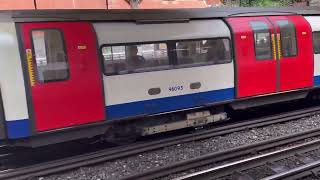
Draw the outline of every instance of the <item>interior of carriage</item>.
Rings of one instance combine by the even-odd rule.
[[[102,52],[104,59],[104,65],[106,75],[125,74],[139,72],[151,71],[175,68],[180,68],[216,64],[221,64],[230,61],[231,57],[230,52],[230,46],[229,39],[225,38],[220,39],[190,40],[177,41],[165,43],[159,42],[161,43],[144,44],[105,46],[102,48]],[[130,49],[138,49],[133,54]]]

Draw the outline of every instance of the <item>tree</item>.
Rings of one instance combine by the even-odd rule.
[[[293,0],[241,0],[240,2],[240,6],[251,7],[267,7],[274,6],[272,7],[284,6],[288,6],[292,4],[293,2]]]

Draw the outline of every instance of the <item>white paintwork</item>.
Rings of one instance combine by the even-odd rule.
[[[312,32],[319,31],[320,31],[320,16],[306,16],[305,19],[309,22],[310,26],[311,24]],[[320,54],[314,54],[314,76],[320,76]]]
[[[112,76],[104,76],[104,82],[106,98],[106,105],[113,105],[152,99],[175,96],[208,91],[230,88],[234,87],[233,62],[228,64],[205,66],[189,68],[167,70],[165,71],[157,71],[124,75]],[[161,88],[161,93],[158,95],[149,95],[147,91],[151,88]],[[200,89],[194,90],[190,90],[190,83],[200,82],[202,85]],[[176,86],[184,86],[182,91],[169,92],[169,87],[173,87]]]
[[[104,76],[105,100],[107,105],[113,105],[139,101],[189,94],[229,88],[234,88],[234,66],[232,62],[227,64],[202,66],[198,67],[187,68],[148,72],[113,76]],[[139,25],[133,23],[100,23],[94,24],[97,33],[100,46],[104,44],[122,43],[129,42],[159,41],[181,39],[194,39],[203,38],[226,37],[230,37],[230,31],[224,22],[220,20],[201,20],[187,23],[153,24]],[[149,95],[147,91],[151,88],[161,88],[161,93],[157,95]],[[200,82],[202,85],[200,89],[194,90],[190,89],[190,83]],[[183,91],[170,92],[168,87],[183,86]]]
[[[124,23],[94,23],[94,27],[97,33],[98,39],[100,45],[105,44],[121,43],[132,42],[155,41],[168,40],[191,39],[203,38],[214,37],[230,37],[230,32],[226,24],[221,20],[199,20],[195,21],[191,21],[188,23],[181,23],[159,24],[146,24]]]
[[[19,50],[15,27],[14,23],[6,22],[2,22],[0,25],[0,85],[4,106],[5,116],[7,121],[11,121],[23,119],[28,119],[28,114],[24,82]]]

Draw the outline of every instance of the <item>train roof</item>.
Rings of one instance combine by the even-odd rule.
[[[275,15],[320,15],[320,7],[313,7],[295,8],[291,7],[285,8],[249,8],[240,7],[236,8],[216,8],[194,9],[187,9],[145,10],[139,10],[135,9],[127,10],[20,10],[0,11],[0,21],[28,22],[51,21],[139,21],[143,22],[162,21],[175,21],[184,20],[201,19],[222,18],[238,16],[252,16]]]

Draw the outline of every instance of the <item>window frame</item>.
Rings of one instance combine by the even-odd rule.
[[[43,84],[57,82],[66,81],[70,80],[70,65],[69,61],[68,52],[66,46],[66,40],[62,29],[58,28],[35,28],[30,30],[29,34],[31,41],[31,46],[32,54],[33,60],[32,58],[33,66],[33,67],[35,71],[34,75],[37,82]],[[32,33],[35,31],[45,31],[48,30],[56,30],[61,35],[62,43],[62,49],[64,50],[65,54],[66,63],[68,68],[67,69],[67,76],[65,79],[51,80],[47,80],[43,81],[39,80],[38,73],[38,68],[36,58],[35,48],[34,44],[33,37]],[[46,54],[47,56],[47,52],[48,48],[46,44],[45,43]]]
[[[178,64],[178,63],[173,66],[178,66],[175,68],[174,69],[188,68],[193,67],[205,66],[212,65],[227,64],[232,62],[233,58],[232,47],[230,42],[231,42],[230,38],[219,37],[217,38],[206,38],[196,39],[182,40],[178,40],[172,41],[176,43],[180,42],[184,42],[191,41],[189,42],[195,41],[212,40],[222,39],[221,40],[227,39],[229,44],[230,56],[230,60],[227,61],[229,62],[221,63],[213,63],[209,61],[209,62],[201,64],[202,65],[188,64]],[[176,62],[178,62],[178,59],[176,55]]]
[[[274,22],[276,22],[278,27],[279,27],[280,34],[280,38],[281,52],[278,53],[281,53],[281,58],[285,58],[298,57],[299,55],[298,39],[296,27],[294,23],[292,21],[288,19],[279,19]],[[279,21],[283,21],[285,20],[292,24],[294,28],[295,40],[296,54],[292,56],[284,56],[282,52],[283,52],[283,46],[282,39],[281,28],[278,22]]]
[[[133,74],[150,72],[163,71],[176,69],[180,69],[196,67],[215,65],[228,64],[233,62],[234,57],[232,42],[231,38],[227,36],[222,36],[224,37],[203,38],[189,39],[166,40],[162,41],[150,41],[136,42],[120,43],[116,43],[102,44],[99,49],[99,55],[101,60],[102,66],[102,71],[105,76],[116,76]],[[107,74],[105,71],[105,67],[104,63],[105,59],[104,58],[102,49],[105,47],[120,46],[130,46],[135,45],[152,44],[156,44],[156,43],[160,44],[161,43],[165,43],[167,46],[168,62],[169,60],[168,68],[163,68],[155,70],[149,70],[138,72],[131,72],[123,74]],[[229,44],[230,56],[230,60],[227,61],[229,62],[222,63],[218,63],[214,64],[209,62],[209,63],[198,65],[191,64],[189,65],[180,65],[178,64],[177,55],[174,50],[169,48],[173,45],[176,49],[176,43],[178,42],[191,41],[212,40],[216,40],[217,39],[227,39]]]
[[[105,44],[101,45],[99,49],[99,54],[101,58],[102,62],[102,70],[104,75],[108,76],[123,75],[132,74],[141,73],[157,71],[159,71],[173,69],[169,66],[173,66],[172,65],[170,61],[170,55],[171,53],[168,48],[168,44],[167,41],[149,41],[147,42],[137,42],[123,43]],[[103,55],[103,51],[102,51],[104,47],[121,46],[130,46],[137,45],[154,44],[159,44],[161,43],[165,43],[167,46],[167,55],[169,64],[168,65],[169,67],[163,67],[156,70],[148,70],[142,71],[142,70],[138,72],[130,72],[122,74],[107,74],[105,71],[105,65],[104,63],[105,59]]]
[[[312,34],[312,42],[315,42],[313,41],[314,39],[314,34],[319,33],[320,36],[320,31],[313,31]],[[313,53],[316,54],[320,54],[320,49],[319,47],[319,52],[316,53],[315,48],[314,50],[314,45],[312,46],[313,50]],[[319,45],[320,45],[320,44],[319,43]]]
[[[252,34],[253,37],[254,45],[255,59],[261,61],[266,61],[275,60],[273,59],[274,55],[272,42],[272,32],[270,28],[266,22],[261,20],[255,20],[253,21],[249,21],[249,23],[251,28],[253,32],[253,36]],[[258,58],[257,59],[256,43],[255,36],[255,32],[258,30],[254,30],[251,24],[250,23],[251,22],[262,22],[266,24],[268,28],[269,37],[270,41],[269,45],[270,45],[271,58],[270,59]]]

